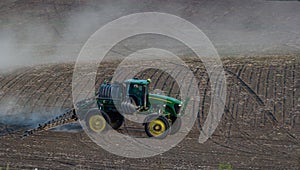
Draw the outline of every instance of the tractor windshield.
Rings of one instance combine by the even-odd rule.
[[[148,107],[149,104],[148,99],[148,86],[144,84],[137,84],[131,83],[127,85],[128,96],[132,98],[135,102],[137,106],[143,106]]]

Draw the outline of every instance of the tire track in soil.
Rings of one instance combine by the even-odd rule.
[[[39,106],[40,107],[44,107],[48,105],[45,103],[49,102],[50,97],[49,92],[54,92],[54,96],[61,96],[65,91],[60,92],[62,93],[58,93],[59,90],[57,89],[66,89],[59,86],[63,85],[63,82],[68,80],[64,79],[64,77],[70,77],[69,74],[70,76],[69,70],[67,70],[65,71],[55,75],[54,81],[50,82],[42,93],[38,98],[35,103],[34,106],[33,110],[37,110]],[[39,104],[37,103],[41,100],[43,100],[44,101]],[[68,85],[70,82],[69,80]],[[64,105],[65,104],[61,105],[64,106]],[[57,101],[59,100],[54,100]],[[54,105],[55,107],[55,104]]]
[[[169,89],[166,89],[169,87],[167,85],[171,83],[174,78],[170,75],[173,74],[174,70],[171,70],[173,71],[169,74],[168,75],[164,82],[162,86],[162,89],[160,89],[164,92],[167,91],[165,92],[169,93]]]
[[[257,114],[253,111],[255,107],[255,105],[252,107],[248,107],[251,106],[250,103],[251,102],[246,102],[245,108],[249,109],[248,110],[247,112],[249,113],[247,115],[250,121],[250,126],[254,126],[255,128],[254,124],[255,126],[255,120],[253,120],[254,113],[255,114]],[[252,75],[254,74],[253,71],[253,67],[252,65],[248,66],[250,67],[249,72],[249,76],[244,80],[247,81],[249,83],[251,83],[252,79]],[[248,95],[247,99],[249,100],[251,98],[248,94],[247,97]]]
[[[289,65],[291,66],[286,66],[286,79],[284,79],[285,81],[285,90],[284,94],[286,94],[286,96],[284,98],[284,102],[285,106],[284,109],[286,114],[285,117],[286,118],[285,125],[289,128],[291,128],[292,124],[291,123],[292,118],[291,120],[292,112],[294,111],[293,100],[293,85],[293,65]]]
[[[246,68],[247,62],[244,62],[242,65],[242,67],[237,74],[240,78],[242,74],[242,73],[247,72],[245,71],[247,67]],[[237,91],[241,92],[242,98],[240,95],[239,97],[241,98],[237,100],[240,101],[240,99],[243,100],[242,102],[243,106],[245,106],[244,102],[245,103],[244,99],[245,97],[243,92],[242,94],[242,90],[240,86],[239,85],[239,90]],[[244,115],[245,107],[243,107],[241,111],[240,119],[241,117],[243,120]],[[238,110],[238,106],[237,109],[237,113],[240,113]],[[238,116],[237,114],[236,116]]]
[[[293,105],[294,111],[292,112],[293,116],[292,121],[293,128],[290,130],[294,133],[300,135],[299,130],[297,131],[298,130],[294,127],[298,127],[299,129],[300,123],[300,97],[299,99],[300,93],[300,63],[298,60],[297,63],[294,63],[293,84],[294,82],[293,97]]]
[[[259,105],[259,106],[264,107],[265,107],[265,105],[262,99],[256,94],[252,88],[248,85],[239,77],[233,72],[229,70],[226,70],[226,72],[233,76],[242,86],[243,87],[248,91],[251,96]],[[268,111],[266,111],[270,117],[270,120],[274,123],[278,123],[278,121],[272,112]]]
[[[271,104],[271,100],[270,102],[271,96],[269,96],[270,92],[269,94],[270,89],[269,84],[271,71],[273,67],[271,64],[268,68],[266,78],[265,90],[264,95],[266,99],[266,106],[269,108]],[[263,115],[262,124],[265,125],[266,123],[266,117],[264,113]]]
[[[194,94],[189,95],[189,93],[194,93],[191,90],[192,86],[195,86],[193,83],[194,81],[198,82],[196,86],[192,88],[197,88],[202,87],[201,81],[202,80],[198,81],[197,80],[196,75],[199,70],[200,72],[200,67],[197,67],[193,72],[194,75],[191,76],[193,76],[190,80],[189,87],[188,86],[187,96],[193,96]],[[200,123],[200,116],[201,106],[199,105],[197,109],[196,101],[197,102],[201,103],[202,98],[200,97],[203,96],[203,97],[206,95],[202,95],[200,89],[199,95],[200,95],[198,100],[198,98],[194,99],[192,99],[193,101],[193,112],[191,113],[197,114],[197,119]],[[185,69],[187,71],[186,74],[182,80],[183,81],[184,81],[187,75],[191,68],[191,66],[188,66],[188,68],[184,65],[179,65]],[[180,94],[180,89],[182,88],[182,84],[178,89],[177,94]],[[202,78],[204,77],[204,80],[207,81],[207,80],[204,76],[197,76]],[[200,73],[197,74],[203,75],[201,71]],[[198,127],[201,132],[202,130],[202,129]],[[186,62],[186,64],[192,64],[187,62]],[[180,99],[184,101],[187,99]],[[172,81],[175,83],[175,80]],[[195,79],[196,77],[196,80],[193,79]],[[200,66],[201,64],[202,64],[201,62]],[[189,114],[191,114],[190,112]]]
[[[237,122],[239,121],[238,116],[238,108],[240,97],[240,95],[236,95],[242,91],[240,91],[241,87],[239,86],[237,87],[233,85],[237,84],[239,83],[235,80],[232,80],[231,83],[232,83],[232,87],[230,91],[228,103],[227,108],[230,114],[233,113],[235,113],[235,115],[230,115],[233,117],[230,117],[228,125],[227,132],[225,135],[225,143],[227,143],[231,140],[231,136],[235,136],[234,131],[231,129],[233,128],[235,129],[236,127],[234,126],[238,126]],[[234,72],[239,76],[240,74],[241,76],[242,69],[243,71],[245,67],[245,63],[244,64],[238,65],[237,65]],[[232,109],[229,109],[230,108]]]
[[[27,75],[29,76],[26,76],[25,80],[23,80],[21,81],[26,83],[24,84],[22,84],[20,90],[20,91],[17,96],[18,96],[16,102],[16,104],[20,103],[20,101],[24,95],[32,93],[33,90],[34,92],[36,85],[35,87],[35,83],[39,81],[40,80],[40,76],[31,75]],[[35,72],[34,74],[36,74]]]
[[[73,99],[71,91],[72,91],[72,83],[73,73],[70,73],[69,77],[67,77],[68,83],[60,83],[59,88],[60,87],[61,87],[60,85],[64,85],[63,88],[60,88],[60,90],[57,90],[56,93],[54,100],[55,102],[54,106],[56,106],[56,107],[60,105],[61,108],[70,108],[73,103]],[[64,95],[66,97],[62,98],[61,95],[61,94],[65,93],[66,92],[68,93]],[[73,70],[75,66],[71,66],[70,70]],[[50,99],[49,97],[48,99]],[[67,103],[68,102],[70,103]]]
[[[286,114],[285,112],[289,113],[288,112],[290,111],[286,109],[286,93],[287,95],[286,91],[287,87],[286,88],[287,78],[287,65],[284,65],[283,77],[282,82],[282,123],[284,127],[286,124]]]
[[[243,107],[241,113],[241,118],[246,121],[249,114],[247,109],[249,108],[246,107],[248,102],[247,103],[248,95],[243,92],[244,93],[240,93],[244,96],[242,97],[243,103]],[[241,72],[239,76],[243,78],[245,80],[247,80],[246,74],[249,68],[250,67],[247,67],[245,66],[249,64],[245,63],[243,71]]]
[[[277,110],[278,116],[278,121],[282,123],[283,124],[284,124],[283,115],[284,110],[282,110],[283,100],[283,79],[282,81],[284,69],[282,67],[284,66],[280,66],[280,71],[278,70],[276,74],[276,80],[275,78],[276,86],[275,84],[277,91],[276,96],[275,101],[276,99],[276,105],[275,105],[278,111]]]
[[[1,81],[1,89],[5,88],[10,82],[11,84],[11,81],[16,81],[16,78],[17,80],[20,76],[21,78],[23,74],[24,75],[33,68],[22,68],[24,69],[19,69],[13,72],[5,73],[3,73],[3,79]]]
[[[236,119],[234,122],[234,124],[236,124],[238,128],[238,131],[246,137],[249,142],[249,140],[250,139],[248,134],[246,132],[246,136],[244,132],[240,130],[239,126],[237,125],[237,117],[234,118],[232,115],[232,113],[231,116],[232,119]],[[270,147],[265,147],[267,148],[261,148],[262,152],[261,153],[268,151],[270,152],[271,151],[275,152],[274,151],[274,149]],[[257,147],[258,146],[262,146],[256,142],[254,142],[253,143],[253,139],[251,140],[250,141],[252,144],[255,143]],[[229,110],[228,108],[225,108],[225,113],[231,113]],[[275,150],[276,152],[280,152],[282,155],[282,153],[285,154],[286,154],[286,153],[279,150]],[[230,140],[230,136],[228,136],[230,135],[226,136],[226,141],[229,140]],[[237,144],[240,145],[237,147],[242,148],[246,146],[241,145]],[[238,112],[238,107],[237,105],[236,109],[237,108],[235,111],[232,112]],[[232,124],[229,125],[229,131],[230,129]],[[234,110],[234,108],[236,107],[232,106]],[[236,103],[240,103],[238,102],[233,102]],[[239,92],[242,90],[237,91]],[[234,91],[235,93],[237,92],[235,91]],[[231,92],[230,95],[232,94]],[[232,120],[231,123],[233,122]],[[235,94],[234,96],[236,96]],[[233,147],[232,149],[234,149]],[[241,90],[241,87],[240,88]]]
[[[297,83],[295,77],[296,77],[295,74],[295,70],[296,66],[294,65],[296,65],[295,62],[292,66],[292,87],[291,85],[292,89],[291,87],[292,93],[292,99],[294,99],[295,98],[296,84]],[[296,108],[295,104],[295,100],[292,100],[292,108],[293,108],[290,115],[291,115],[290,118],[291,120],[290,121],[291,127],[294,127],[295,126],[294,119],[294,113]]]
[[[202,126],[200,126],[204,123],[206,116],[205,118],[205,114],[207,111],[205,110],[206,103],[210,102],[210,99],[206,99],[208,98],[206,97],[208,92],[209,92],[210,88],[210,82],[209,80],[211,79],[207,79],[207,83],[205,85],[203,96],[202,98],[200,97],[202,100],[201,102],[200,100],[201,106],[199,109],[197,117],[199,128],[200,131],[202,131]],[[208,100],[208,102],[205,101]],[[200,113],[201,111],[201,115]]]
[[[277,112],[277,82],[276,84],[277,76],[277,71],[278,73],[277,68],[274,72],[272,79],[273,81],[273,89],[272,93],[273,91],[273,97],[272,95],[273,101],[272,105],[273,103],[273,111],[271,112]]]
[[[198,108],[196,108],[196,104],[197,100],[194,100],[193,105],[194,106],[193,109],[193,113],[197,113],[197,121],[198,119],[200,124],[200,117],[201,105],[203,98],[200,97],[203,96],[204,96],[201,90],[199,92],[199,104]],[[196,75],[199,74],[201,75],[200,69],[201,68],[196,68],[193,72],[194,75],[193,80],[196,79],[195,81],[198,82],[196,86],[196,88],[197,86],[200,90],[202,86],[203,88],[203,84],[201,79],[199,80]],[[204,74],[203,76],[199,76],[201,77],[207,81],[208,80],[204,78]],[[197,130],[201,131],[201,129],[199,127],[198,125],[198,127],[199,129]],[[189,88],[190,89],[192,84],[191,83]],[[198,73],[199,71],[200,73]]]
[[[256,101],[259,105],[261,107],[262,107],[264,113],[268,116],[270,121],[272,122],[274,128],[275,125],[275,129],[282,131],[288,135],[288,136],[294,140],[294,142],[299,143],[299,139],[288,131],[280,126],[278,121],[275,116],[272,112],[266,109],[265,110],[265,105],[263,101],[259,97],[245,82],[235,75],[234,74],[234,73],[228,70],[226,70],[228,74],[229,73],[235,76],[239,81],[242,85]]]
[[[177,90],[174,95],[174,92],[173,95],[171,96],[173,96],[177,99],[181,100],[185,100],[186,99],[181,99],[180,96],[180,89],[181,89],[184,87],[182,86],[186,84],[182,83],[186,80],[185,79],[189,80],[188,78],[190,78],[190,82],[189,84],[190,84],[188,88],[187,94],[185,95],[190,96],[188,95],[191,87],[192,82],[193,84],[193,79],[194,77],[191,78],[192,77],[188,77],[189,73],[190,70],[188,69],[184,66],[183,67],[187,69],[183,69],[186,71],[183,73],[183,78],[181,80],[182,84],[178,87],[178,85],[176,81],[177,89]],[[182,71],[181,72],[182,74]]]
[[[152,82],[155,82],[153,86],[153,89],[161,89],[161,86],[160,88],[158,87],[157,87],[160,80],[162,80],[162,77],[165,76],[166,73],[160,70],[160,73],[156,79],[152,80]]]
[[[45,75],[39,76],[40,78],[40,80],[36,87],[37,87],[34,93],[30,94],[28,100],[24,102],[24,107],[29,109],[31,111],[29,111],[30,113],[34,112],[33,108],[34,108],[36,103],[41,101],[39,101],[37,100],[41,94],[42,89],[47,89],[45,85],[52,83],[53,79],[53,76],[49,76],[48,78],[47,74],[48,74],[47,71],[51,72],[51,70],[47,70],[46,73],[47,73],[46,76]],[[54,74],[57,74],[57,72],[60,72],[61,68],[59,67],[54,67],[53,70]],[[44,91],[45,93],[45,90]]]
[[[267,72],[264,67],[260,66],[260,72],[259,77],[258,81],[259,80],[257,84],[257,92],[256,92],[262,100],[266,102],[266,96],[264,94],[265,90],[266,82],[265,78],[262,78],[267,76]],[[260,112],[260,114],[256,116],[258,116],[257,122],[257,126],[259,127],[264,125],[264,119],[265,115]]]
[[[241,150],[237,148],[233,148],[226,145],[227,143],[227,141],[231,140],[229,139],[230,135],[227,135],[226,138],[225,144],[221,144],[219,143],[214,140],[213,141],[219,145],[223,145],[222,146],[230,149],[237,150],[247,153],[249,153],[254,154],[251,152],[250,151],[256,150],[258,149],[253,148],[249,148],[249,151],[242,150]],[[234,119],[234,116],[233,115],[227,107],[225,107],[225,114],[230,114],[231,118],[230,123],[233,123],[231,124],[230,125],[229,124],[230,128],[232,124],[238,124],[237,123],[236,119],[234,122],[232,121],[236,118],[237,120],[237,116],[236,115]],[[250,137],[249,139],[249,134],[248,134],[243,131],[242,132],[238,126],[238,128],[239,132],[243,135],[245,135],[244,137],[248,138],[247,139],[247,140],[251,141],[252,146],[254,143],[258,144],[256,142],[253,142],[253,139],[252,141]],[[248,148],[248,147],[238,144],[237,144],[239,148]],[[259,153],[264,153],[264,152],[260,150]],[[229,105],[230,107],[230,100],[227,106]],[[236,87],[234,91],[236,94]],[[234,93],[229,93],[230,96],[232,96],[230,95]],[[238,112],[238,109],[236,109],[236,112]],[[238,88],[241,89],[240,85]],[[233,105],[233,110],[235,107]],[[230,129],[227,131],[230,132]],[[236,108],[238,108],[238,104],[237,106]],[[229,97],[230,99],[232,98],[230,97]],[[223,123],[226,124],[226,122]],[[257,151],[256,154],[258,153]],[[234,103],[236,103],[235,101]],[[258,146],[260,145],[256,145]],[[226,119],[226,116],[225,117]]]
[[[234,99],[232,108],[232,112],[235,113],[235,117],[236,121],[240,121],[238,119],[238,108],[240,99],[240,95],[237,95],[241,93],[241,87],[239,84],[238,86],[233,89],[235,89],[234,92],[234,96],[237,96]],[[236,73],[239,78],[240,76],[242,71],[244,70],[245,64],[241,64],[243,65],[239,65],[237,68],[237,69]],[[236,83],[232,83],[234,84],[238,84],[238,82],[234,82]]]
[[[209,106],[210,100],[207,96],[209,96],[208,93],[210,93],[210,83],[207,72],[206,73],[205,68],[202,62],[198,60],[194,60],[190,62],[186,62],[188,63],[190,68],[193,68],[194,65],[192,65],[196,63],[199,64],[195,66],[198,67],[193,72],[198,82],[197,86],[199,89],[199,107],[197,108],[194,108],[195,110],[193,110],[196,114],[197,112],[197,122],[199,126],[197,126],[198,130],[202,132],[202,128],[201,124],[203,124],[205,119],[205,117]],[[195,106],[196,104],[194,103],[198,101],[197,100],[194,100],[193,105]],[[196,111],[195,111],[196,109],[198,110]]]
[[[68,93],[66,98],[64,99],[62,99],[62,94],[63,94],[69,90],[71,89],[70,85],[72,82],[72,78],[68,78],[64,81],[61,81],[57,87],[57,88],[53,97],[48,97],[46,101],[47,105],[50,106],[51,106],[50,98],[51,99],[53,99],[54,103],[54,107],[70,107],[66,102],[68,99],[72,101],[71,93]],[[62,101],[62,105],[61,103],[60,101]],[[67,80],[67,83],[63,83],[66,82]]]
[[[177,88],[178,90],[178,85],[175,80],[179,79],[178,78],[178,77],[182,71],[183,69],[180,70],[180,72],[179,70],[177,74],[175,71],[178,70],[174,68],[174,72],[173,72],[175,75],[174,79],[171,84],[171,87],[167,95],[168,96],[176,97],[172,95],[174,89],[174,92]]]
[[[8,74],[10,75],[6,78],[7,80],[6,82],[4,79],[1,83],[2,84],[1,88],[2,92],[3,90],[3,95],[1,95],[0,102],[3,102],[3,100],[6,100],[7,96],[7,94],[12,95],[11,91],[15,91],[16,89],[14,86],[13,88],[10,86],[17,85],[18,81],[22,81],[19,79],[21,78],[32,70],[32,68],[26,68],[23,70],[24,69],[17,70],[15,74],[14,73]],[[2,83],[4,81],[3,85]],[[24,82],[19,82],[22,83]]]

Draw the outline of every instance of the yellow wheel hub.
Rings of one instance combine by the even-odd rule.
[[[89,125],[91,129],[92,130],[97,133],[103,132],[102,131],[105,129],[106,125],[106,121],[102,115],[94,115],[90,117],[89,121]]]
[[[152,121],[149,124],[149,132],[154,136],[159,136],[163,134],[166,130],[166,127],[163,121],[157,119]]]

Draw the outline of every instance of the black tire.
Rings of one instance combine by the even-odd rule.
[[[88,111],[86,117],[85,115],[85,120],[88,131],[94,133],[101,133],[106,132],[109,128],[109,126],[111,123],[109,116],[103,111],[98,109],[99,108],[93,108]]]
[[[124,123],[124,119],[123,115],[122,115],[119,113],[112,113],[108,114],[109,117],[111,122],[110,124],[112,128],[116,130],[120,128],[123,124]]]
[[[180,129],[182,122],[180,117],[176,118],[175,117],[172,121],[171,130],[170,131],[170,135],[173,135],[177,133]]]
[[[162,139],[166,138],[170,131],[170,124],[167,118],[163,116],[152,115],[147,117],[146,116],[145,123],[145,131],[148,136],[151,137],[159,139]]]

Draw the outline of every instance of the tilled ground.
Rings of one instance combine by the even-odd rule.
[[[73,133],[48,131],[22,139],[18,138],[22,130],[31,124],[26,122],[36,123],[54,115],[72,105],[71,83],[72,83],[73,64],[62,64],[44,65],[20,69],[16,71],[0,75],[0,99],[1,111],[7,115],[1,116],[2,122],[0,157],[0,167],[8,165],[11,169],[15,168],[30,169],[34,168],[67,169],[141,168],[146,169],[154,167],[160,169],[169,168],[216,169],[219,165],[230,163],[234,169],[298,169],[300,164],[299,156],[300,152],[299,142],[300,132],[300,91],[299,87],[300,81],[300,61],[298,56],[287,56],[281,57],[274,56],[263,58],[229,58],[223,59],[224,68],[226,72],[227,96],[225,111],[221,121],[218,127],[211,138],[203,144],[198,144],[199,130],[205,121],[210,104],[211,93],[209,80],[203,64],[200,60],[186,59],[186,63],[197,78],[200,93],[199,106],[195,111],[198,115],[198,119],[193,129],[185,139],[178,145],[164,154],[149,158],[132,159],[116,156],[102,149],[95,144],[82,132]],[[159,89],[169,96],[179,98],[180,86],[174,81],[179,77],[184,77],[188,74],[182,66],[175,66],[170,71],[175,77],[157,69],[149,69],[136,73],[137,78],[152,78],[151,89]],[[109,61],[102,63],[98,70],[96,86],[100,84],[106,79],[110,80],[119,62],[117,61]],[[121,72],[113,77],[126,77],[129,67],[123,67]],[[133,129],[123,133],[136,134],[143,133],[139,130]],[[18,131],[12,135],[11,131]]]

